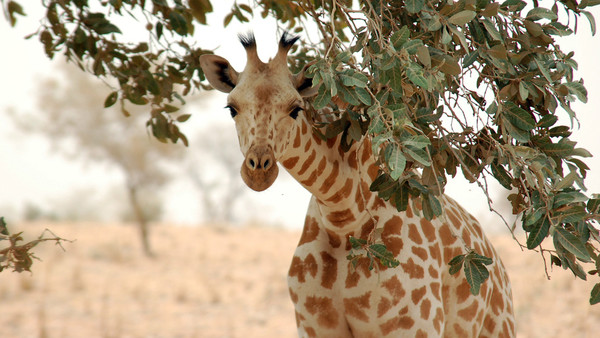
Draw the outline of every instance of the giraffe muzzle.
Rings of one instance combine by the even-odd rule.
[[[278,167],[275,160],[272,148],[268,146],[252,146],[249,150],[241,167],[241,175],[243,180],[247,185],[247,186],[256,191],[263,191],[270,187],[278,176]]]

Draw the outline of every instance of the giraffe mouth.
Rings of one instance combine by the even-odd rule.
[[[249,149],[244,162],[241,167],[240,173],[243,180],[248,187],[256,191],[263,191],[270,187],[278,176],[278,167],[275,160],[272,148],[268,146],[254,146]]]

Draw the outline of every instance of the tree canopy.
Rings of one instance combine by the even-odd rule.
[[[486,190],[488,179],[494,179],[508,191],[513,214],[518,215],[528,240],[520,245],[550,257],[550,263],[568,269],[581,279],[597,274],[600,268],[599,243],[600,198],[598,194],[586,195],[584,181],[589,168],[583,160],[592,155],[570,139],[577,117],[571,103],[588,101],[584,81],[573,76],[578,65],[572,52],[562,51],[555,38],[574,34],[583,20],[595,35],[596,21],[587,8],[600,4],[600,0],[499,1],[489,0],[324,1],[316,0],[253,0],[251,4],[234,2],[222,22],[225,27],[233,20],[245,22],[254,15],[275,18],[282,28],[300,35],[315,30],[320,36],[319,42],[294,47],[289,59],[292,69],[298,70],[309,61],[315,61],[308,71],[319,91],[311,102],[315,109],[331,106],[340,112],[339,118],[325,126],[323,137],[341,136],[347,146],[367,135],[382,169],[370,188],[401,210],[406,210],[409,196],[421,197],[424,217],[429,219],[443,215],[440,197],[448,178],[460,173]],[[76,0],[47,0],[42,3],[47,10],[38,30],[30,35],[39,39],[48,57],[64,56],[86,71],[113,84],[113,91],[105,98],[104,107],[119,103],[127,114],[127,104],[151,104],[148,126],[157,139],[187,144],[187,137],[177,127],[189,116],[172,114],[196,88],[208,89],[197,58],[212,51],[202,48],[202,38],[194,35],[195,28],[207,24],[207,17],[213,10],[210,0],[118,0],[98,1]],[[465,268],[474,292],[487,276],[487,259],[467,247],[465,254],[450,261],[451,272]],[[14,25],[25,10],[16,0],[1,0],[9,21]],[[126,23],[143,27],[148,33],[145,41],[136,41],[123,32]],[[600,303],[600,282],[592,290],[590,304]],[[594,265],[587,274],[581,263]]]

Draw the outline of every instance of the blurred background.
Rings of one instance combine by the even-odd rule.
[[[36,253],[44,262],[34,262],[34,274],[0,274],[0,337],[150,336],[167,337],[286,337],[295,335],[293,312],[285,284],[286,271],[302,226],[310,195],[283,170],[269,191],[258,193],[246,188],[238,174],[242,160],[233,123],[225,108],[225,93],[197,91],[182,109],[192,117],[180,126],[190,141],[190,146],[163,144],[153,139],[144,125],[149,112],[143,107],[135,107],[127,119],[116,105],[108,109],[101,108],[110,89],[102,82],[58,57],[48,61],[40,41],[23,39],[37,29],[37,19],[43,15],[42,6],[25,6],[27,15],[12,29],[6,20],[0,20],[0,39],[3,47],[0,56],[0,213],[12,227],[36,236],[45,228],[76,242],[64,244],[66,252],[46,243]],[[556,279],[548,283],[540,255],[521,252],[501,219],[489,210],[486,196],[476,185],[468,184],[460,174],[448,183],[446,191],[479,219],[492,238],[510,270],[515,285],[520,337],[592,337],[600,328],[600,311],[586,303],[592,284],[576,281],[567,272],[555,270]],[[600,34],[592,37],[589,24],[581,20],[577,35],[560,39],[563,52],[573,51],[588,92],[588,104],[574,103],[580,126],[573,140],[596,156],[584,161],[591,167],[586,180],[589,194],[600,192],[600,68],[598,61]],[[230,2],[220,2],[209,19],[215,23],[196,32],[198,43],[229,59],[236,69],[243,70],[245,55],[236,35],[252,29],[257,37],[261,59],[266,60],[277,52],[276,21],[257,18],[245,26],[234,22],[225,30],[220,22]],[[490,181],[490,197],[509,223],[513,222],[504,192]],[[149,224],[149,243],[139,244],[136,223]],[[152,260],[143,255],[139,245],[152,246]],[[534,279],[529,275],[532,268],[538,272]],[[600,9],[590,10],[599,19]]]

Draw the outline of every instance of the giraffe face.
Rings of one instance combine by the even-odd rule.
[[[297,118],[302,109],[305,96],[314,95],[315,89],[311,88],[312,80],[304,77],[304,71],[297,75],[291,75],[286,60],[287,51],[296,38],[288,39],[284,33],[277,56],[268,63],[262,63],[258,58],[253,37],[241,39],[248,54],[248,62],[243,72],[239,73],[234,70],[226,59],[213,55],[203,55],[200,59],[201,66],[209,82],[215,89],[228,93],[227,104],[236,125],[240,147],[245,159],[241,167],[241,175],[245,183],[253,190],[262,191],[271,186],[278,174],[277,160],[287,151],[294,131],[298,127]]]

